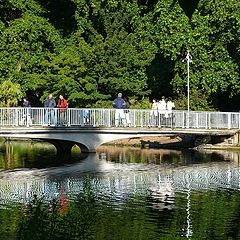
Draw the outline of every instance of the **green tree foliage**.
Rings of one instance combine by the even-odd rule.
[[[17,106],[18,102],[23,96],[23,94],[21,90],[21,86],[19,84],[11,82],[10,80],[7,80],[3,82],[0,85],[0,100],[1,98],[0,106],[9,107]]]
[[[23,91],[26,95],[32,94],[34,98],[43,100],[49,92],[64,94],[69,100],[71,106],[111,106],[111,102],[119,90],[126,96],[138,100],[155,97],[159,99],[161,95],[172,96],[177,99],[179,108],[185,108],[186,97],[187,71],[186,64],[182,61],[189,50],[193,58],[190,68],[191,109],[199,109],[219,108],[221,99],[224,94],[231,97],[238,96],[240,89],[239,79],[240,51],[240,20],[239,15],[240,3],[230,0],[224,2],[212,0],[178,1],[169,0],[163,1],[127,0],[93,0],[31,0],[27,1],[19,0],[1,0],[0,5],[0,82],[10,79],[15,83],[20,84]],[[194,96],[199,96],[199,101],[194,101]]]

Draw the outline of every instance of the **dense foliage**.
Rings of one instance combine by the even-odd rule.
[[[237,110],[239,106],[233,104],[239,98],[240,84],[239,80],[240,54],[240,2],[233,0],[220,1],[210,0],[181,1],[169,0],[164,1],[158,0],[151,1],[143,0],[97,0],[93,1],[85,0],[1,0],[0,5],[0,83],[9,82],[13,83],[13,89],[9,89],[10,93],[15,93],[16,99],[10,103],[16,106],[16,100],[23,94],[29,97],[34,107],[40,105],[50,91],[57,97],[60,93],[66,95],[71,107],[98,106],[111,106],[111,102],[118,91],[138,102],[155,97],[160,100],[161,95],[174,97],[178,108],[186,108],[187,82],[187,68],[186,63],[182,62],[189,50],[194,62],[190,63],[190,102],[191,108],[200,110],[214,108],[224,110]],[[16,95],[16,87],[20,93]]]

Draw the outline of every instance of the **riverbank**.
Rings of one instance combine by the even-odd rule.
[[[105,145],[121,146],[125,146],[141,148],[150,148],[157,149],[166,148],[173,149],[184,148],[184,145],[181,137],[177,136],[161,136],[157,137],[139,137],[127,139],[122,139],[110,142]],[[203,143],[195,147],[195,148],[200,149],[233,149],[240,150],[240,146],[239,145],[235,145],[227,141],[224,142],[215,144],[207,143]]]
[[[182,144],[182,140],[180,137],[170,136],[172,137],[166,136],[161,136],[157,137],[139,137],[127,139],[122,139],[114,141],[107,143],[107,145],[121,146],[125,146],[143,148],[177,148],[181,146]]]

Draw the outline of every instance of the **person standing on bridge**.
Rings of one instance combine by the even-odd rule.
[[[46,99],[44,103],[44,107],[46,108],[45,113],[44,125],[49,125],[50,123],[50,126],[55,126],[55,112],[54,108],[56,107],[56,102],[53,98],[52,94],[49,94],[48,98]]]
[[[154,98],[152,101],[152,108],[150,112],[150,123],[149,121],[150,126],[156,126],[158,123],[158,104],[156,99]]]
[[[57,106],[59,110],[59,125],[62,126],[67,125],[67,110],[68,104],[67,100],[62,96],[64,95],[60,95],[59,98]]]
[[[29,100],[25,97],[23,99],[23,105],[24,109],[22,113],[23,115],[22,114],[22,119],[20,123],[21,125],[25,125],[26,124],[28,126],[32,124],[31,113],[31,104]]]
[[[166,111],[165,116],[168,127],[170,124],[170,127],[173,127],[174,123],[173,119],[174,115],[173,117],[173,111],[172,111],[175,107],[175,105],[171,98],[172,97],[168,97],[166,103]]]
[[[115,114],[115,126],[117,127],[122,124],[125,126],[126,126],[126,122],[124,110],[126,105],[126,103],[123,99],[122,97],[122,93],[118,93],[118,94],[117,98],[113,101],[113,107],[116,109]]]
[[[163,126],[164,122],[164,118],[165,120],[164,116],[166,112],[167,108],[166,102],[165,100],[165,96],[162,96],[160,101],[158,103],[158,111],[159,117],[158,121],[159,121],[158,123],[159,127]]]

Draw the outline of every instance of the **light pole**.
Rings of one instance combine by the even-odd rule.
[[[183,61],[186,61],[187,63],[187,128],[189,128],[189,124],[190,108],[190,85],[189,68],[190,64],[192,61],[192,57],[189,52],[188,50],[187,55]]]

